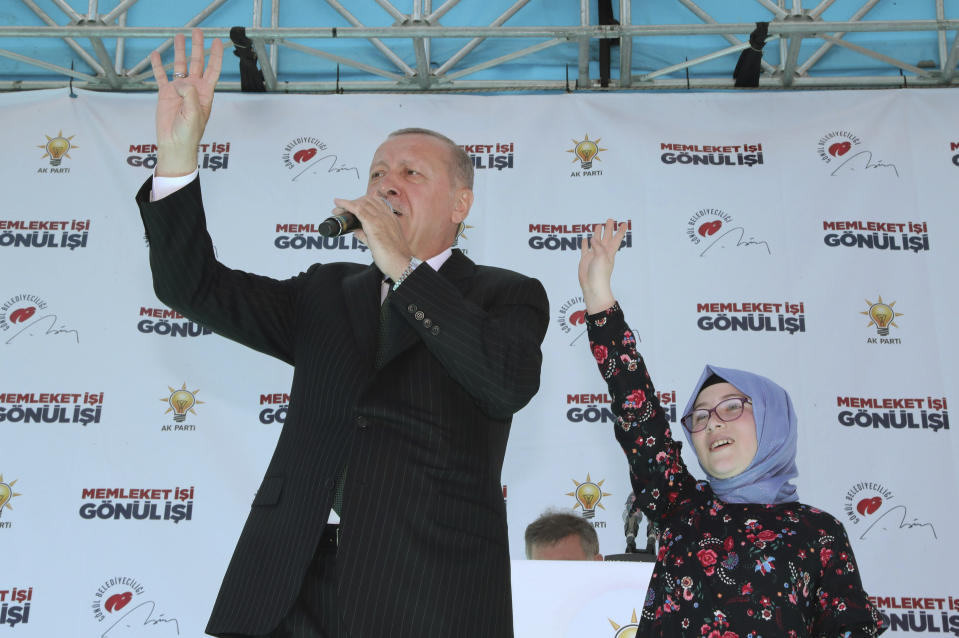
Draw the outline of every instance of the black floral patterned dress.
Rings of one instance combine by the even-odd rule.
[[[775,505],[726,503],[714,495],[708,482],[693,479],[680,456],[681,444],[673,439],[634,337],[617,303],[606,312],[586,317],[591,348],[612,398],[616,437],[626,453],[637,505],[660,529],[660,548],[644,604],[638,637],[776,638],[780,637],[873,637],[885,630],[877,611],[868,602],[843,525],[828,513],[798,502]]]

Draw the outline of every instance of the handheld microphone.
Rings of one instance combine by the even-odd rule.
[[[326,237],[334,237],[349,233],[362,228],[361,221],[351,212],[339,207],[340,214],[329,217],[320,224],[317,230],[318,233]],[[380,197],[395,215],[396,211],[391,204],[385,197],[381,196]]]
[[[359,219],[352,213],[342,209],[341,213],[327,218],[318,227],[317,232],[326,237],[336,237],[353,231],[362,227]]]

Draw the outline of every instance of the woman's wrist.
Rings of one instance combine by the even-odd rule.
[[[597,292],[584,290],[584,300],[586,305],[587,313],[592,315],[602,312],[612,307],[616,300],[610,288],[609,289]]]

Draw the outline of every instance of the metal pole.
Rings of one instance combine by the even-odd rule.
[[[274,72],[274,75],[278,74],[278,63],[279,47],[275,42],[270,45],[269,61],[270,65]],[[271,28],[279,28],[279,9],[280,0],[271,0]]]
[[[104,72],[100,64],[78,43],[73,38],[67,37],[62,38],[68,46],[98,75],[104,75]],[[51,26],[60,26],[32,0],[22,0],[22,2],[36,14],[42,21]]]
[[[810,17],[815,20],[819,19],[822,13],[830,7],[836,0],[822,0],[819,5],[812,10],[809,14]]]
[[[948,58],[945,64],[945,68],[942,74],[943,81],[946,83],[951,83],[955,73],[957,65],[959,62],[959,31],[957,31],[950,50]]]
[[[339,64],[352,67],[371,74],[397,81],[402,80],[404,76],[393,73],[362,63],[341,56],[333,55],[317,49],[305,46],[295,42],[280,40],[279,44],[284,47],[297,51],[332,61]]]
[[[252,41],[264,78],[264,83],[268,91],[275,91],[277,87],[277,77],[273,67],[271,66],[267,52],[264,40],[260,38],[254,38]]]
[[[587,37],[580,37],[578,51],[578,75],[577,86],[585,88],[590,85],[589,70],[589,49],[590,39]],[[580,5],[580,16],[581,26],[586,27],[590,26],[589,7],[589,0],[581,0]]]
[[[487,38],[474,38],[435,71],[435,76],[441,76],[470,52]],[[506,11],[494,20],[490,26],[497,27],[503,24],[531,0],[518,0]]]
[[[829,41],[836,45],[855,51],[872,58],[913,73],[921,77],[930,75],[928,71],[915,66],[855,44],[825,34],[820,36],[821,38]]]
[[[138,0],[124,0],[114,8],[114,9],[104,16],[102,18],[102,22],[106,24],[110,24],[120,16],[126,13],[130,7],[138,2]]]
[[[620,39],[620,69],[619,86],[624,88],[631,86],[632,76],[631,60],[632,58],[632,38],[625,37]],[[631,0],[620,0],[620,26],[628,26],[631,24]]]
[[[83,18],[83,16],[74,11],[72,7],[67,4],[65,0],[53,0],[54,4],[58,6],[70,19],[74,23],[80,22]]]
[[[777,19],[784,19],[788,14],[784,9],[778,6],[769,0],[756,0],[759,4],[763,6],[776,16]]]
[[[9,51],[0,49],[0,56],[4,57],[35,66],[61,74],[88,81],[92,83],[98,83],[101,78],[66,68]]]
[[[427,21],[432,24],[434,24],[453,7],[458,4],[460,0],[448,0],[436,10],[427,17]]]
[[[700,7],[691,0],[678,0],[689,10],[706,23],[713,24],[719,23]],[[733,35],[723,34],[723,36],[730,44],[735,45],[741,44],[743,41]],[[772,65],[764,60],[761,61],[762,68],[770,74],[774,74],[777,69]]]
[[[689,60],[662,68],[652,72],[642,75],[637,78],[639,82],[646,82],[660,76],[665,75],[725,56],[742,51],[751,45],[747,42],[741,42],[741,43]]]
[[[378,5],[379,5],[391,15],[398,24],[402,24],[407,20],[407,16],[401,12],[388,1],[390,0],[375,0]],[[414,4],[414,13],[416,13],[416,7]]]
[[[497,65],[527,55],[568,42],[563,38],[557,38],[528,47],[473,66],[447,75],[447,79],[454,80],[459,78]]]
[[[115,63],[115,72],[119,75],[123,75],[123,68],[125,53],[125,38],[120,37],[116,40]],[[120,14],[118,21],[119,26],[126,26],[127,14],[128,13],[124,12]]]
[[[941,70],[946,70],[944,65],[947,57],[947,46],[945,30],[939,30],[938,35],[938,46],[940,65],[942,65]],[[944,20],[945,17],[944,12],[943,0],[936,0],[936,10],[937,20]]]
[[[374,46],[397,66],[402,72],[409,76],[415,76],[415,71],[400,58],[380,40],[374,37],[370,37],[369,40]],[[336,10],[342,16],[355,27],[362,27],[363,25],[337,0],[326,0],[328,4]]]
[[[204,9],[184,25],[184,27],[193,27],[200,23],[214,11],[228,0],[213,0]],[[150,61],[149,54],[136,65],[127,72],[127,76],[134,76],[150,65]],[[167,49],[173,44],[172,36],[155,49],[162,54]],[[228,39],[229,35],[227,30],[225,37]]]
[[[819,61],[822,57],[833,46],[833,42],[827,42],[814,52],[797,70],[797,74],[802,76],[806,75],[809,69]],[[850,19],[850,22],[856,22],[861,20],[880,0],[868,0]],[[842,38],[846,34],[843,32],[837,32],[832,35],[837,38]]]

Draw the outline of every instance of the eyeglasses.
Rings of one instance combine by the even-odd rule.
[[[723,422],[734,421],[742,415],[745,404],[752,404],[751,399],[744,397],[733,397],[723,400],[712,409],[696,409],[681,418],[681,422],[685,429],[691,433],[695,433],[705,429],[710,419],[710,415],[714,413]]]

